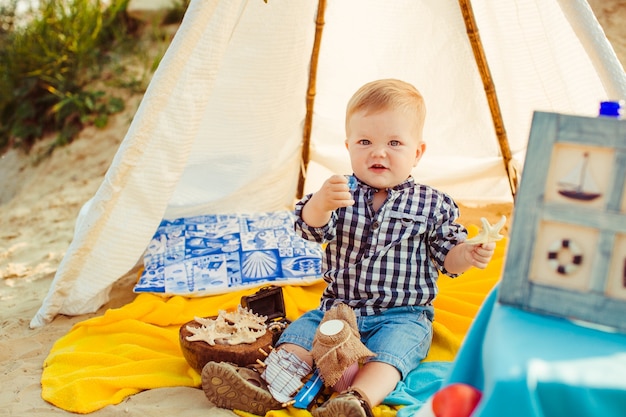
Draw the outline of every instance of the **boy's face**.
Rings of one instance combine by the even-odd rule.
[[[355,175],[362,181],[375,188],[382,189],[391,188],[405,181],[423,154],[426,146],[418,137],[414,120],[397,110],[389,109],[384,109],[373,113],[363,110],[355,113],[348,121],[348,133],[346,144],[351,160],[351,164]]]

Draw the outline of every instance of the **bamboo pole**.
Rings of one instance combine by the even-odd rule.
[[[509,182],[512,195],[515,198],[518,185],[518,173],[514,164],[506,132],[500,107],[495,88],[478,29],[471,4],[471,0],[459,0],[459,4],[462,12],[467,32],[481,77],[488,102],[495,130]]]
[[[324,17],[326,6],[326,0],[319,0],[316,21],[316,28],[313,48],[310,61],[309,78],[306,101],[306,113],[303,131],[301,158],[301,166],[296,196],[299,200],[303,195],[308,166],[310,159],[310,151],[314,103],[316,92],[317,69],[324,24],[325,24]]]
[[[518,184],[518,173],[513,161],[496,92],[478,30],[470,0],[459,0],[467,32],[481,77],[487,98],[495,130],[513,197],[515,197]],[[304,188],[310,156],[310,148],[312,128],[313,111],[316,89],[317,68],[324,24],[324,17],[326,6],[326,0],[319,0],[316,21],[316,29],[313,48],[311,56],[306,102],[306,113],[303,131],[300,174],[297,189],[297,198],[303,198]]]

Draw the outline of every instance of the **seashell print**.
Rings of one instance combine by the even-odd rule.
[[[278,262],[274,254],[270,252],[256,251],[246,255],[242,261],[242,271],[247,277],[254,278],[264,278],[272,275],[277,271]]]

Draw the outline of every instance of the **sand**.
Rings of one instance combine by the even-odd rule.
[[[40,382],[43,362],[55,341],[67,333],[73,324],[103,313],[106,309],[123,306],[134,298],[132,291],[134,275],[130,274],[120,280],[113,290],[112,301],[93,314],[74,317],[59,316],[49,325],[36,330],[29,329],[29,322],[40,306],[54,276],[55,271],[71,240],[76,217],[81,207],[96,191],[126,131],[141,98],[137,95],[128,97],[125,111],[112,117],[106,129],[86,128],[71,145],[56,150],[49,159],[37,157],[45,150],[45,142],[28,155],[12,150],[0,158],[0,303],[0,327],[3,333],[0,342],[0,416],[42,416],[71,414],[43,401]],[[190,388],[169,388],[146,391],[128,398],[119,405],[107,407],[91,414],[95,417],[119,415],[136,416],[153,415],[158,412],[163,415],[196,416],[200,414],[215,416],[234,416],[231,412],[214,408],[206,399],[202,390]],[[622,63],[626,67],[626,0],[591,0],[590,3],[604,28]],[[477,223],[481,215],[496,220],[503,214],[510,218],[512,207],[509,203],[495,206],[463,209],[463,220]]]

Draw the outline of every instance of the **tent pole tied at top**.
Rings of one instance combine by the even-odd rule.
[[[518,184],[518,173],[514,164],[510,148],[497,95],[478,29],[471,3],[471,0],[459,0],[459,4],[462,12],[468,36],[481,77],[489,106],[495,130],[512,194],[515,197]]]
[[[509,181],[512,196],[515,197],[518,184],[518,172],[513,160],[495,88],[480,37],[470,0],[458,0],[462,12],[468,36],[482,80],[504,164]],[[314,42],[311,56],[306,101],[306,113],[303,131],[300,174],[297,187],[296,198],[302,198],[310,157],[310,151],[314,103],[316,92],[317,69],[322,37],[323,28],[325,23],[324,18],[326,6],[326,0],[319,0],[316,21],[316,28]]]

